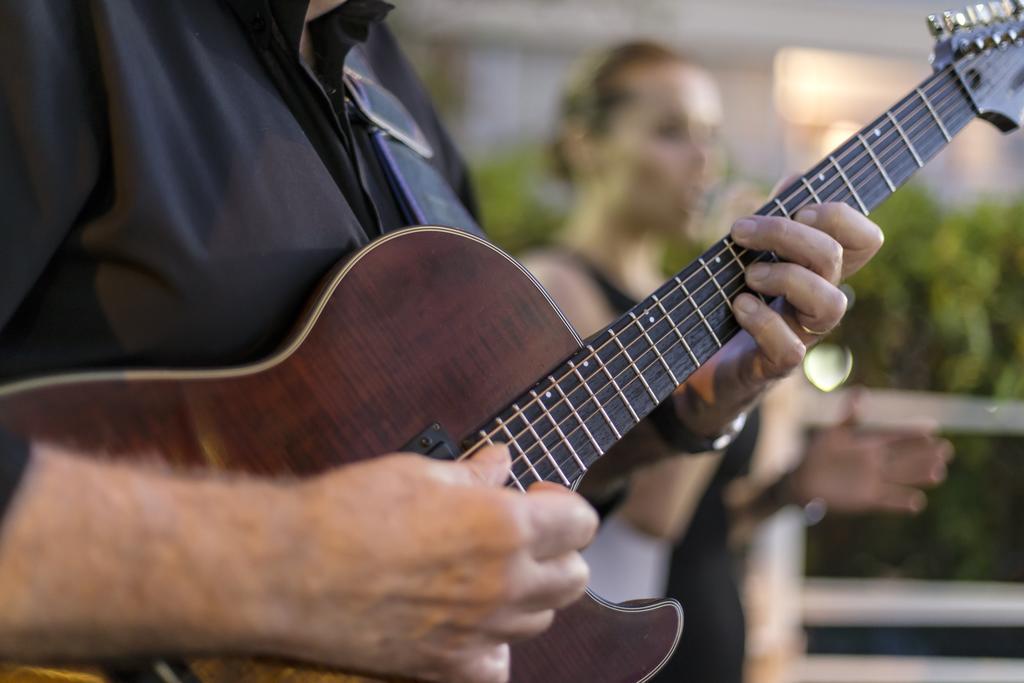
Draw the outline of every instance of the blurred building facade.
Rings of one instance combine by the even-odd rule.
[[[393,19],[418,66],[446,107],[446,119],[464,150],[475,159],[518,145],[542,143],[551,136],[559,92],[569,64],[582,53],[629,38],[655,38],[676,47],[711,69],[722,87],[726,112],[724,139],[729,157],[740,174],[766,183],[815,163],[853,132],[883,112],[930,73],[931,40],[923,22],[927,14],[949,9],[930,0],[731,0],[633,0],[403,0]],[[976,122],[940,158],[921,173],[925,182],[953,200],[1016,192],[1024,185],[1024,169],[1013,161],[1024,158],[1024,136],[1003,137],[986,123]]]

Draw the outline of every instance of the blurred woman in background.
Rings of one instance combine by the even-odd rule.
[[[695,243],[705,197],[720,175],[718,137],[723,107],[716,84],[708,72],[664,45],[634,41],[594,55],[579,65],[565,90],[554,155],[558,172],[574,189],[574,202],[566,225],[551,248],[529,254],[524,259],[584,337],[597,332],[663,283],[666,245],[680,240]],[[866,434],[847,424],[823,432],[811,441],[797,468],[773,482],[756,481],[748,476],[762,416],[755,411],[732,443],[722,451],[696,457],[679,457],[651,426],[641,423],[620,447],[647,450],[651,461],[664,461],[634,477],[627,491],[588,491],[585,480],[581,491],[608,508],[619,507],[606,526],[637,536],[667,540],[673,544],[666,594],[683,602],[687,623],[676,655],[657,680],[702,683],[739,683],[743,676],[745,625],[736,567],[729,543],[730,533],[770,515],[785,505],[816,505],[847,512],[889,511],[914,514],[926,505],[922,489],[942,481],[951,446],[925,430],[894,434]],[[619,547],[591,557],[597,589],[609,558],[618,555],[621,567],[638,572],[638,556]]]

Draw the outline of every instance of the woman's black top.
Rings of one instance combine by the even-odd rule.
[[[739,591],[740,567],[728,548],[729,517],[724,498],[724,489],[732,481],[748,473],[759,430],[759,413],[755,411],[750,415],[742,432],[725,452],[720,466],[696,508],[685,535],[673,548],[666,595],[681,602],[685,615],[685,624],[679,645],[672,659],[653,681],[657,683],[742,683],[745,652],[745,620]],[[573,253],[572,258],[584,269],[616,312],[623,313],[639,303],[612,283],[594,264]]]

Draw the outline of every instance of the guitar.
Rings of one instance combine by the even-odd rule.
[[[751,263],[775,256],[743,249],[726,237],[590,341],[582,340],[530,273],[499,248],[455,228],[415,227],[384,235],[327,274],[284,346],[263,361],[242,367],[190,370],[164,369],[84,372],[29,379],[0,387],[0,425],[16,433],[81,451],[123,458],[158,452],[172,466],[237,470],[259,475],[311,475],[376,454],[408,450],[439,458],[462,458],[489,443],[507,441],[514,456],[508,485],[522,490],[539,479],[574,486],[590,467],[740,330],[729,306],[744,288],[744,271]],[[979,115],[1007,133],[1024,120],[1024,0],[1013,0],[928,18],[937,40],[933,75],[764,206],[759,214],[790,216],[807,204],[838,201],[869,214]],[[615,606],[592,593],[560,612],[548,633],[512,647],[513,681],[636,683],[651,678],[670,657],[681,633],[683,614],[675,601],[639,601]],[[205,659],[183,663],[157,662],[147,680],[343,682],[358,680],[354,675],[273,661]]]

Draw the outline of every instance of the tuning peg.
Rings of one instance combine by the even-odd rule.
[[[971,26],[966,12],[962,11],[957,12],[953,11],[946,11],[943,16],[948,29],[951,33],[967,29]],[[1024,2],[1024,0],[1019,1]]]
[[[971,23],[975,26],[984,26],[991,23],[992,18],[989,6],[983,3],[979,3],[972,6],[967,6],[967,10],[969,17],[972,13],[975,20]]]
[[[993,23],[1000,23],[1011,17],[1008,11],[1005,4],[1002,0],[992,0],[989,4],[991,13],[993,18]]]
[[[928,28],[931,35],[935,38],[941,38],[945,36],[946,30],[945,24],[938,15],[932,14],[927,17]]]

